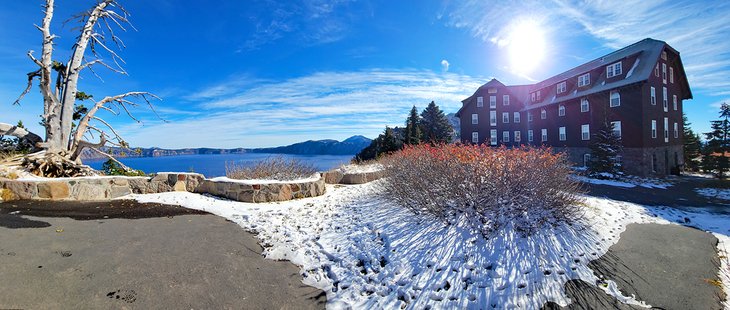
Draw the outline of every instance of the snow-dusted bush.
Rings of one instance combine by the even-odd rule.
[[[418,214],[429,214],[448,223],[464,220],[473,228],[486,236],[503,227],[509,226],[528,235],[540,228],[573,221],[580,216],[581,200],[579,195],[582,191],[579,183],[569,177],[571,173],[570,165],[562,154],[555,154],[548,148],[523,147],[510,149],[504,148],[494,148],[484,145],[449,145],[434,146],[426,145],[410,146],[383,159],[386,168],[385,191],[388,198]]]
[[[257,179],[269,179],[287,181],[311,177],[317,171],[315,167],[311,165],[295,159],[288,159],[282,156],[274,156],[258,162],[253,165],[245,165],[226,162],[226,177],[233,179],[240,179],[244,180]]]

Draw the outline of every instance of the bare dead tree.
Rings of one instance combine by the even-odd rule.
[[[108,96],[93,105],[75,127],[74,120],[76,101],[84,94],[78,90],[80,74],[86,70],[99,77],[92,69],[97,66],[101,66],[114,72],[127,75],[122,66],[124,61],[115,50],[124,49],[124,44],[115,31],[124,31],[128,28],[134,28],[128,20],[129,14],[116,0],[98,0],[90,9],[75,16],[69,20],[81,23],[79,35],[73,45],[70,59],[64,63],[53,60],[54,39],[58,36],[51,33],[51,24],[54,14],[54,0],[45,0],[44,15],[41,25],[36,27],[43,35],[41,58],[37,59],[32,50],[26,54],[39,68],[27,74],[27,87],[13,104],[19,104],[32,87],[33,81],[37,79],[43,97],[44,109],[42,120],[46,130],[45,141],[36,145],[47,153],[54,153],[72,161],[80,162],[79,157],[84,148],[91,148],[101,153],[99,148],[108,144],[125,147],[129,146],[118,133],[108,122],[96,115],[99,110],[105,110],[117,115],[122,111],[134,120],[140,122],[129,110],[134,107],[143,106],[155,111],[150,99],[161,99],[155,95],[145,92],[130,92],[113,96]],[[102,52],[111,58],[112,63],[105,62],[101,56]],[[94,143],[84,140],[98,136],[99,142]]]

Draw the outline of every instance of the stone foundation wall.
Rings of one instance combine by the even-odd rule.
[[[272,184],[255,184],[249,185],[237,182],[216,182],[206,179],[202,174],[188,173],[162,173],[149,177],[124,177],[120,176],[67,178],[54,179],[24,180],[0,179],[0,201],[27,200],[56,200],[89,201],[107,200],[121,197],[130,194],[146,194],[179,191],[206,193],[239,201],[248,202],[262,202],[281,201],[322,195],[325,191],[325,182],[323,177],[311,182]]]
[[[380,171],[359,173],[344,173],[340,170],[332,170],[322,174],[327,184],[362,184],[377,180],[384,177],[384,171]]]
[[[621,160],[624,173],[644,177],[665,177],[682,168],[684,164],[683,159],[683,147],[680,145],[671,145],[669,146],[650,148],[624,148],[621,156]],[[569,160],[577,166],[583,166],[583,158],[584,154],[590,154],[590,149],[581,147],[569,147],[555,150],[560,151],[564,151],[567,155]],[[657,159],[654,163],[654,155]],[[676,162],[675,159],[675,152],[676,154]]]
[[[196,191],[203,193],[208,193],[212,195],[243,202],[263,202],[284,201],[301,198],[319,196],[324,194],[325,190],[325,179],[321,177],[317,181],[309,182],[287,183],[255,184],[248,184],[236,182],[204,180]]]

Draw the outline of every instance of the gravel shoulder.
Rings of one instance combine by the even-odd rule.
[[[90,309],[117,308],[144,309],[183,308],[248,309],[322,309],[326,302],[325,293],[301,283],[299,268],[288,262],[280,262],[264,259],[256,238],[235,224],[213,215],[179,207],[123,201],[93,203],[19,202],[0,204],[0,279],[0,308],[51,309],[63,308]]]

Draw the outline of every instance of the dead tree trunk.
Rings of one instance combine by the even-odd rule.
[[[33,144],[34,149],[39,149],[38,144],[44,140],[42,138],[34,133],[30,132],[24,128],[19,127],[12,125],[4,123],[0,123],[0,136],[11,136],[28,141],[32,146]]]
[[[147,107],[155,111],[148,98],[160,98],[145,92],[131,92],[121,95],[106,97],[95,104],[79,122],[78,126],[74,126],[74,114],[79,91],[78,86],[79,78],[83,70],[87,69],[96,75],[92,67],[98,64],[117,73],[126,74],[119,62],[124,62],[109,44],[113,44],[120,49],[125,46],[115,33],[115,29],[125,30],[125,26],[131,27],[127,18],[129,13],[114,0],[96,0],[91,9],[72,18],[81,22],[82,26],[73,48],[72,54],[68,62],[61,63],[53,60],[54,36],[51,31],[51,23],[54,13],[54,0],[45,0],[44,17],[41,26],[35,26],[43,35],[41,60],[35,58],[32,51],[27,52],[28,57],[40,68],[28,74],[28,84],[25,90],[15,102],[16,105],[31,90],[34,78],[38,78],[44,105],[44,111],[42,118],[46,131],[46,141],[37,145],[49,153],[54,153],[72,161],[80,162],[78,158],[84,148],[91,148],[100,152],[100,148],[107,144],[125,147],[129,146],[109,123],[96,115],[99,110],[105,110],[115,115],[120,114],[122,110],[131,118],[139,122],[130,112],[129,107],[139,105],[130,99],[142,100]],[[113,61],[115,66],[110,66],[101,59],[99,52],[107,53]],[[89,137],[94,139],[99,136],[99,143],[93,143],[83,140]],[[91,49],[92,60],[87,57],[87,49]],[[54,83],[53,74],[54,70],[57,75]]]

